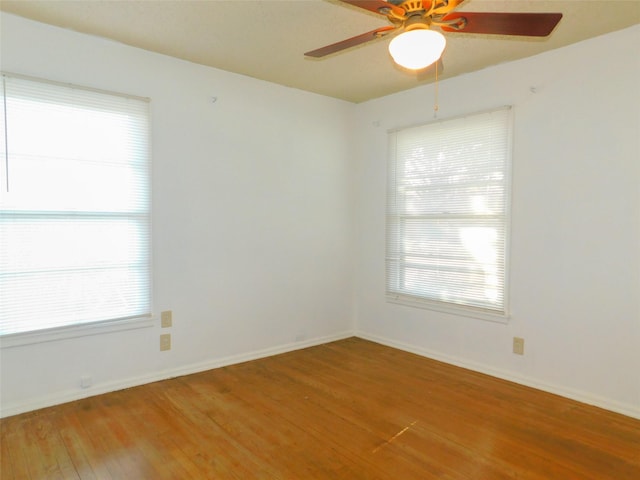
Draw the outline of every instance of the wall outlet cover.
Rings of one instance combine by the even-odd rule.
[[[523,355],[524,353],[524,339],[519,337],[514,337],[513,340],[513,352],[514,354]]]
[[[164,334],[160,335],[160,350],[162,351],[166,351],[171,349],[171,335],[169,334]]]

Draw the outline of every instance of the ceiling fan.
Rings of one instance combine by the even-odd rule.
[[[396,63],[411,70],[421,70],[436,62],[441,56],[446,44],[445,36],[431,27],[436,27],[445,32],[526,36],[543,37],[550,34],[562,17],[562,13],[517,13],[483,12],[457,12],[453,11],[466,0],[340,0],[343,2],[387,17],[391,24],[318,49],[306,52],[305,56],[319,58],[362,44],[396,31],[401,32],[390,41],[389,52]]]

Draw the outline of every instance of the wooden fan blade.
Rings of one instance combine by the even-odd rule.
[[[306,56],[319,58],[351,47],[359,45],[378,38],[380,33],[387,32],[396,28],[393,26],[384,26],[369,32],[355,36],[345,40],[311,51],[305,53],[304,55]]]
[[[458,18],[462,19],[466,19],[466,24],[460,29],[453,28],[445,25],[441,26],[442,30],[448,32],[529,36],[534,36],[543,37],[550,34],[562,17],[562,13],[512,13],[466,12],[456,12],[445,16],[442,21],[450,21]]]
[[[344,3],[347,3],[352,5],[358,7],[371,11],[371,12],[386,15],[386,11],[390,10],[401,16],[405,16],[405,10],[393,4],[387,2],[383,0],[340,0]]]

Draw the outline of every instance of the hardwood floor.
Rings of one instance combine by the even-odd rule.
[[[640,421],[590,406],[359,339],[353,338],[325,345],[98,396],[1,420],[1,479],[293,479],[370,480],[487,479],[640,479]]]

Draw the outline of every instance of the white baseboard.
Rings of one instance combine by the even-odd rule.
[[[640,419],[640,407],[622,403],[590,394],[585,392],[543,382],[536,379],[515,374],[486,365],[401,342],[359,331],[346,331],[341,333],[283,345],[226,357],[218,358],[149,374],[97,385],[85,390],[70,390],[47,395],[31,401],[1,405],[0,414],[1,418],[115,391],[231,365],[341,340],[353,336],[447,363],[548,392],[635,418]]]
[[[465,359],[443,354],[439,352],[359,331],[355,331],[355,336],[360,338],[436,360],[471,370],[551,393],[587,404],[595,406],[631,417],[640,419],[640,406],[622,403],[610,399],[597,396],[590,393],[540,381],[534,378],[524,376]]]
[[[168,379],[200,372],[293,351],[336,341],[354,336],[354,331],[346,331],[341,333],[277,346],[265,349],[226,357],[218,358],[145,375],[95,385],[85,390],[71,390],[58,392],[28,401],[2,405],[0,412],[0,418],[7,417],[31,411],[98,395]]]

